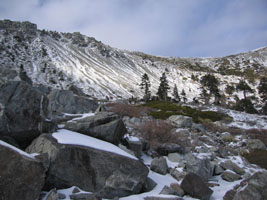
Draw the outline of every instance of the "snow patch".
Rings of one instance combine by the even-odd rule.
[[[75,132],[64,129],[61,129],[56,132],[52,134],[55,139],[57,139],[58,143],[64,144],[77,145],[84,146],[92,148],[109,152],[121,155],[132,159],[137,160],[137,158],[130,154],[122,150],[118,147],[112,144],[95,138],[88,136]]]

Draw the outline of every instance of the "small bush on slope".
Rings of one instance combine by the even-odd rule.
[[[146,116],[149,111],[149,109],[145,107],[140,107],[133,105],[125,103],[111,103],[106,105],[108,110],[109,111],[114,112],[119,115],[123,117],[125,116],[134,117],[139,117]]]
[[[149,108],[157,109],[157,111],[150,112],[149,115],[155,118],[156,119],[161,119],[166,120],[169,116],[174,115],[183,115],[191,117],[195,123],[199,123],[203,121],[204,120],[209,120],[213,122],[222,120],[227,118],[231,120],[231,117],[227,115],[212,111],[201,111],[194,108],[192,108],[188,106],[183,106],[181,105],[168,102],[155,101],[144,104],[141,106],[151,107]]]

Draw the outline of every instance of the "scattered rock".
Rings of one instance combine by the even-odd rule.
[[[145,197],[144,200],[184,200],[182,198],[178,197],[158,197],[148,196],[150,197]]]
[[[213,169],[211,164],[209,160],[207,159],[200,159],[194,156],[190,153],[185,155],[186,164],[186,168],[187,172],[191,172],[196,174],[202,178],[204,182],[205,181],[209,181],[208,180],[213,174]]]
[[[170,153],[176,153],[185,154],[185,148],[177,144],[173,143],[165,143],[160,145],[159,145],[156,150],[159,155],[166,156]]]
[[[214,173],[212,174],[217,175],[218,175],[222,174],[225,170],[219,165],[217,163],[215,164],[214,165]]]
[[[0,195],[1,199],[19,199],[28,199],[37,200],[39,197],[45,181],[45,171],[41,163],[37,160],[33,158],[29,155],[4,142],[0,141]]]
[[[168,120],[169,121],[178,128],[191,128],[193,123],[192,118],[190,117],[185,116],[181,115],[173,115],[169,117]]]
[[[43,200],[58,200],[59,198],[59,196],[56,189],[55,188],[51,190],[50,190],[46,196]]]
[[[241,168],[236,164],[231,161],[232,160],[228,160],[224,162],[222,162],[218,165],[221,165],[219,166],[226,170],[227,169],[228,169],[235,172],[236,173],[240,175],[244,175],[245,174],[245,170]]]
[[[193,197],[198,198],[202,200],[209,200],[213,192],[206,184],[202,179],[201,177],[193,173],[188,173],[183,180],[181,184],[181,188],[184,190],[185,194],[188,194]]]
[[[233,200],[234,197],[236,193],[236,191],[232,189],[228,191],[227,191],[224,196],[223,199],[224,200]]]
[[[176,183],[171,183],[170,188],[173,189],[174,193],[175,191],[175,194],[182,197],[184,195],[184,191],[181,187],[180,184]]]
[[[142,192],[150,192],[151,191],[156,187],[157,183],[153,180],[151,178],[147,177],[145,182],[143,186]]]
[[[175,162],[178,163],[182,161],[182,155],[178,153],[170,153],[168,154],[168,158],[171,162]]]
[[[266,150],[266,146],[261,140],[257,139],[248,139],[247,144],[248,148],[252,150],[253,150],[257,149]]]
[[[177,180],[178,181],[182,180],[186,175],[186,172],[182,171],[182,172],[175,169],[171,169],[170,172],[171,176]]]
[[[221,176],[222,178],[223,179],[230,182],[234,182],[234,181],[242,179],[241,178],[241,176],[237,174],[233,173],[229,171],[224,171],[226,172],[223,172]]]
[[[166,159],[164,157],[160,157],[158,158],[154,158],[151,163],[150,169],[153,171],[163,175],[166,175],[168,171],[168,167]]]
[[[87,117],[73,121],[70,121],[65,124],[64,128],[70,130],[84,134],[90,136],[103,140],[116,144],[118,144],[122,139],[124,135],[127,131],[121,118],[119,115],[109,112],[101,112],[91,116]]]
[[[94,194],[90,193],[74,193],[76,194],[71,194],[70,197],[72,200],[97,200],[97,199]]]
[[[173,189],[168,186],[165,185],[159,194],[170,195],[176,195],[176,193]]]
[[[141,141],[137,138],[133,137],[127,137],[126,139],[129,149],[133,151],[134,152],[136,157],[140,158],[142,153],[143,146]]]
[[[143,163],[136,159],[130,157],[126,157],[118,154],[88,147],[76,145],[62,144],[58,143],[56,139],[50,134],[42,134],[27,148],[27,152],[32,153],[41,153],[39,154],[47,153],[49,157],[50,163],[49,169],[47,173],[46,181],[44,190],[48,190],[52,188],[66,188],[75,185],[83,190],[98,193],[101,197],[108,198],[120,197],[138,193],[140,192],[148,174],[148,169]],[[119,148],[114,146],[114,148],[118,148],[118,151],[122,151]]]

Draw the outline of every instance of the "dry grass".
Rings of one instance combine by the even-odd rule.
[[[118,114],[123,117],[125,116],[132,117],[136,117],[138,118],[143,116],[147,116],[147,112],[148,114],[150,109],[146,107],[140,107],[133,105],[125,103],[110,103],[106,105],[108,111],[114,112]]]

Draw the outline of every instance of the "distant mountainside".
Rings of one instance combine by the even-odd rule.
[[[22,77],[17,75],[23,71],[31,79],[34,85],[40,85],[40,84],[54,88],[66,89],[72,85],[79,87],[87,94],[93,98],[102,99],[115,99],[135,97],[140,97],[143,95],[138,84],[141,82],[141,76],[146,72],[150,79],[152,87],[152,95],[156,95],[155,94],[159,85],[159,78],[165,71],[172,91],[174,84],[177,84],[180,93],[184,88],[189,100],[199,96],[200,92],[200,85],[199,80],[201,76],[207,73],[212,73],[221,81],[220,89],[223,93],[227,85],[236,85],[240,79],[245,78],[254,90],[259,82],[259,78],[267,74],[267,47],[259,49],[246,53],[217,58],[184,58],[162,57],[149,55],[139,52],[132,52],[113,48],[91,37],[88,37],[77,32],[71,33],[59,33],[54,31],[38,30],[36,25],[29,22],[15,22],[8,20],[2,20],[0,23],[0,83],[9,80],[16,80]],[[228,96],[229,102],[234,96]],[[255,93],[256,101],[259,96]],[[241,96],[241,93],[233,93],[235,94]]]

